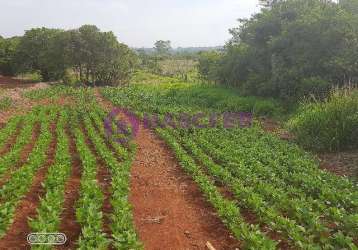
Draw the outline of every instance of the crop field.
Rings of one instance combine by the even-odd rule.
[[[264,131],[257,125],[247,128],[226,129],[219,125],[215,128],[156,128],[156,132],[171,148],[183,168],[193,179],[223,222],[241,243],[244,248],[259,249],[273,249],[277,248],[290,249],[355,249],[358,232],[357,209],[358,193],[357,184],[319,169],[319,164],[315,158],[295,145],[281,140],[275,136]],[[200,103],[200,98],[195,99],[195,87],[192,93],[190,88],[182,90],[177,88],[169,89],[167,95],[150,87],[137,87],[130,89],[104,89],[102,94],[119,106],[129,107],[142,117],[145,112],[156,112],[163,115],[167,113],[178,114],[183,111],[196,112],[200,105],[208,107],[203,112],[213,112],[213,105]],[[216,111],[228,109],[223,103]],[[244,104],[248,105],[250,100],[239,100]],[[212,99],[215,100],[216,92],[212,92]],[[192,102],[187,106],[189,97]],[[240,106],[245,111],[245,105]],[[205,99],[210,103],[210,98]]]
[[[208,121],[204,114],[228,112],[232,102],[241,103],[235,111],[259,110],[257,114],[266,113],[274,114],[279,107],[276,102],[231,96],[227,91],[220,92],[213,87],[182,85],[178,84],[165,87],[138,85],[126,88],[75,88],[59,86],[24,92],[23,97],[35,103],[47,100],[48,105],[34,105],[26,114],[13,116],[0,130],[0,248],[28,247],[26,240],[27,234],[61,232],[67,236],[67,243],[59,248],[65,249],[155,249],[161,240],[162,229],[166,231],[168,238],[165,246],[169,249],[171,244],[183,246],[195,243],[199,249],[214,245],[218,249],[357,249],[358,221],[358,190],[355,182],[320,169],[316,158],[293,143],[282,140],[275,135],[263,130],[257,118],[244,126],[237,125],[227,128],[223,119],[219,117],[215,126],[191,127],[168,126],[144,127],[142,118],[156,114],[162,123],[169,112],[176,119],[184,112],[190,115],[202,112],[202,122]],[[183,184],[197,189],[195,199],[201,199],[201,203],[194,203],[190,193],[181,191]],[[179,179],[179,191],[173,191],[165,181],[170,178]],[[117,134],[120,120],[132,128],[125,127],[126,133]],[[172,234],[178,229],[170,221],[178,220],[182,233],[178,236]],[[172,171],[163,173],[161,169],[172,167],[181,175],[170,176]],[[197,215],[193,207],[206,211],[211,217]],[[135,114],[139,128],[131,121],[128,110]],[[204,102],[197,93],[212,93]],[[32,248],[46,249],[51,247],[33,244]],[[178,206],[182,209],[178,212],[172,206]],[[113,115],[114,107],[121,108]],[[124,135],[127,140],[117,140]],[[259,105],[271,108],[262,109]],[[177,199],[175,192],[180,192]]]
[[[358,250],[358,0],[277,0],[207,1],[78,1],[62,0],[60,4],[50,1],[32,1],[12,0],[1,3],[1,19],[8,24],[0,26],[0,250],[108,250]]]
[[[73,88],[60,85],[23,92],[22,96],[34,105],[24,114],[14,114],[0,130],[0,249],[28,248],[27,239],[28,234],[59,232],[65,234],[68,241],[58,249],[154,249],[162,240],[163,233],[167,237],[163,244],[167,250],[174,244],[176,249],[196,244],[197,250],[212,247],[216,249],[357,249],[358,221],[358,188],[355,182],[320,169],[316,158],[293,143],[281,139],[276,135],[262,129],[258,115],[274,115],[281,110],[279,103],[272,100],[238,97],[229,90],[214,87],[178,83],[169,85],[138,85],[122,88]],[[178,121],[181,114],[194,115],[200,112],[201,123],[208,122],[207,116],[213,113],[246,112],[254,110],[254,119],[244,125],[237,123],[229,128],[225,126],[224,118],[219,115],[214,126],[144,126],[143,118],[155,115],[163,125],[167,114],[171,114],[173,122]],[[33,249],[51,249],[51,246],[32,244]],[[33,238],[38,243],[50,242],[51,238]],[[195,197],[188,191],[182,191],[183,185],[195,193]],[[170,186],[178,184],[175,190]]]
[[[125,148],[118,144],[111,145],[105,136],[103,128],[103,118],[104,112],[100,107],[95,105],[94,96],[91,92],[84,90],[65,90],[61,92],[73,98],[73,103],[62,105],[36,106],[25,115],[13,116],[1,130],[0,135],[1,156],[0,161],[0,219],[1,249],[26,246],[26,237],[28,233],[46,233],[61,232],[66,234],[68,238],[69,248],[75,244],[79,249],[105,249],[110,245],[117,249],[135,249],[140,246],[133,226],[129,203],[127,199],[129,188],[129,171],[135,148],[131,145]],[[97,175],[101,171],[111,178],[103,180]],[[29,94],[34,100],[41,97],[35,94]],[[52,93],[50,89],[45,91],[48,95]]]

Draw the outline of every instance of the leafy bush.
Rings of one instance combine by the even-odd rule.
[[[214,53],[204,54],[199,61],[199,71],[205,79],[240,89],[241,94],[281,98],[287,102],[296,101],[303,96],[310,94],[327,97],[328,91],[332,86],[343,86],[356,80],[358,76],[358,71],[356,65],[358,49],[357,45],[358,33],[356,28],[358,23],[358,17],[356,9],[357,0],[335,1],[309,0],[270,0],[267,8],[263,8],[260,13],[255,14],[248,19],[240,19],[240,25],[230,30],[232,37],[221,53]]]
[[[334,151],[352,148],[358,148],[358,90],[335,90],[325,101],[321,102],[305,103],[299,110],[296,116],[291,119],[288,123],[288,127],[296,136],[299,143],[308,148],[319,151]]]

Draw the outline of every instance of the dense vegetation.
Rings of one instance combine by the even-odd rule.
[[[308,148],[321,151],[332,151],[356,148],[358,148],[358,90],[336,90],[323,102],[311,102],[304,104],[293,118],[289,122],[288,127],[297,137],[298,142]]]
[[[340,86],[352,83],[358,79],[358,69],[357,65],[358,51],[358,0],[342,0],[337,3],[332,1],[314,0],[278,0],[276,1],[265,1],[267,8],[263,8],[261,12],[248,19],[240,20],[240,27],[231,30],[232,38],[227,44],[223,52],[211,52],[203,53],[199,69],[202,75],[208,80],[240,89],[242,94],[276,97],[289,101],[294,101],[301,96],[314,94],[319,97],[325,96],[331,87],[336,85]]]
[[[84,25],[78,29],[66,31],[57,29],[37,28],[26,31],[24,36],[6,39],[0,38],[0,74],[13,75],[21,73],[34,72],[38,72],[44,81],[63,79],[67,83],[81,82],[87,84],[97,84],[120,85],[127,84],[133,71],[137,58],[134,52],[127,46],[119,42],[112,32],[101,32],[96,26],[88,25]]]
[[[240,96],[233,90],[220,87],[176,82],[171,84],[164,83],[160,84],[150,85],[141,84],[133,85],[128,88],[119,89],[109,88],[104,92],[106,96],[111,98],[115,95],[115,100],[120,99],[121,107],[125,103],[127,108],[134,108],[139,106],[143,108],[143,111],[150,113],[161,113],[159,114],[171,113],[172,111],[185,113],[204,112],[208,113],[217,111],[224,112],[252,112],[256,115],[263,115],[272,116],[281,114],[283,110],[279,102],[269,99],[265,99],[254,97],[244,97]]]

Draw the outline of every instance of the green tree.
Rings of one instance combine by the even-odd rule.
[[[220,52],[216,51],[206,51],[208,52],[203,52],[199,53],[199,60],[198,69],[199,73],[204,80],[215,83],[219,80],[218,78],[218,74],[220,67],[220,63],[222,58],[222,54]]]
[[[240,88],[243,93],[254,95],[278,97],[287,100],[293,100],[303,95],[312,94],[319,96],[325,96],[331,86],[348,84],[358,78],[357,56],[358,46],[358,31],[357,12],[352,12],[352,7],[358,0],[344,0],[339,4],[332,1],[314,0],[287,0],[273,2],[269,8],[263,8],[261,12],[254,15],[249,19],[240,20],[240,26],[231,30],[232,38],[226,46],[223,58],[216,76],[222,84],[227,84]]]
[[[1,37],[0,40],[0,74],[12,76],[16,74],[17,70],[15,61],[15,57],[17,49],[19,42],[20,38],[16,37],[5,39]]]
[[[44,81],[60,79],[63,75],[66,68],[64,54],[64,44],[66,43],[64,40],[64,31],[56,29],[37,28],[26,31],[25,35],[21,38],[16,53],[16,57],[17,67],[19,72],[24,72],[39,71]]]
[[[169,54],[172,48],[171,45],[171,41],[167,40],[168,41],[160,40],[155,43],[154,48],[159,56],[165,56]]]
[[[68,44],[66,48],[66,57],[73,70],[79,74],[80,81],[89,84],[96,85],[96,83],[101,84],[109,84],[113,85],[118,84],[122,84],[128,81],[130,77],[137,60],[135,53],[129,49],[125,44],[120,44],[115,36],[112,32],[101,32],[95,25],[85,25],[76,30],[72,30],[68,32]]]

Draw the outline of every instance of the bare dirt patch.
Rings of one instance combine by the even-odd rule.
[[[198,188],[191,178],[185,175],[173,155],[163,142],[156,137],[152,132],[145,129],[141,126],[135,141],[138,147],[137,155],[133,164],[132,171],[131,189],[130,200],[134,207],[133,211],[137,230],[140,237],[147,249],[204,249],[208,241],[217,249],[235,249],[239,244],[230,234],[207,202]]]
[[[46,83],[29,83],[23,80],[15,79],[10,77],[0,76],[0,90],[2,90],[0,94],[0,98],[5,97],[10,97],[13,103],[11,109],[4,111],[0,111],[0,124],[6,123],[12,116],[20,114],[24,114],[34,106],[36,105],[36,102],[23,97],[23,93],[26,91],[29,91],[37,89],[42,89],[50,86]]]
[[[336,174],[340,176],[348,176],[353,178],[358,181],[358,152],[356,149],[355,151],[351,151],[334,153],[328,153],[320,154],[319,157],[321,162],[320,167],[321,165],[321,168]]]

